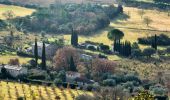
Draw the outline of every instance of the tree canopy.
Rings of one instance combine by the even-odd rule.
[[[118,29],[113,29],[107,34],[109,35],[107,35],[110,40],[119,40],[123,38],[124,37],[124,33]]]

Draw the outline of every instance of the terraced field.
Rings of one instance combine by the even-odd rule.
[[[87,94],[92,95],[92,93],[90,92],[82,91],[78,90],[66,89],[61,89],[56,87],[52,87],[36,85],[25,84],[21,83],[11,82],[0,81],[0,100],[15,100],[19,97],[25,97],[26,99],[27,100],[72,100],[77,96],[81,94]],[[61,99],[56,99],[56,97],[59,98]]]

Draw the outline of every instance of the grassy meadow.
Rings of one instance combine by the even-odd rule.
[[[90,92],[82,91],[78,90],[66,89],[62,89],[55,87],[44,86],[38,85],[23,84],[23,83],[12,82],[0,81],[0,100],[16,100],[18,96],[19,97],[25,97],[26,99],[27,100],[50,100],[48,99],[52,100],[56,100],[56,96],[60,97],[61,100],[74,100],[75,97],[81,94],[85,94],[94,95]]]
[[[13,11],[17,18],[17,16],[20,16],[21,17],[32,14],[35,10],[33,9],[31,9],[23,7],[16,6],[10,5],[6,5],[0,4],[0,19],[5,19],[2,15],[4,12],[9,11]]]

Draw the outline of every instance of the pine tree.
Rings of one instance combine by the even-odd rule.
[[[74,62],[74,60],[72,56],[70,58],[70,71],[77,71],[76,66]]]
[[[78,36],[77,32],[74,31],[72,27],[71,41],[71,45],[77,47],[78,45]]]
[[[37,43],[37,39],[35,39],[34,51],[34,55],[36,64],[36,68],[38,64],[38,48]]]
[[[42,69],[45,70],[46,68],[46,56],[45,43],[43,42],[42,57]]]

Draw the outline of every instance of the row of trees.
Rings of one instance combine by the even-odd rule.
[[[151,36],[144,38],[146,37],[142,38],[138,38],[138,42],[139,44],[152,45],[150,44],[155,45],[162,46],[166,46],[170,45],[170,39],[167,35],[163,34],[158,35],[160,36],[154,35],[156,36]]]
[[[42,59],[41,67],[44,71],[46,68],[46,50],[45,43],[43,41],[42,52],[42,56],[41,61]],[[34,53],[35,61],[36,68],[38,65],[38,58],[39,60],[38,50],[37,39],[35,39]]]
[[[120,52],[118,53],[124,56],[128,56],[127,57],[131,55],[131,43],[128,41],[122,42],[119,40],[115,40],[114,43],[114,51],[116,52]]]

